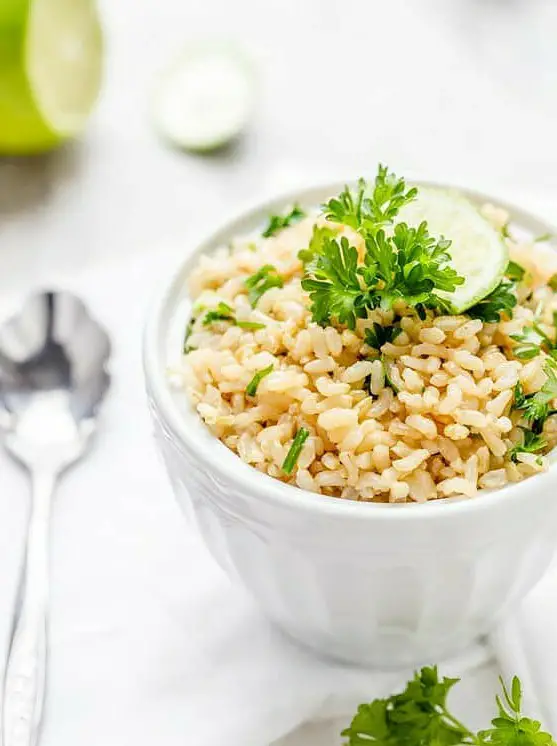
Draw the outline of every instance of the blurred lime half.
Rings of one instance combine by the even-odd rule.
[[[26,154],[42,152],[81,132],[99,92],[102,68],[102,35],[95,0],[0,0],[0,154]]]

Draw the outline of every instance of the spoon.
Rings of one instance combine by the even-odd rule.
[[[48,539],[51,502],[58,478],[71,465],[85,454],[95,428],[97,411],[111,380],[105,368],[111,350],[108,335],[90,316],[80,300],[66,292],[44,292],[30,297],[19,313],[0,327],[0,436],[8,452],[30,473],[32,494],[25,565],[6,668],[3,695],[2,724],[3,746],[34,746],[38,740],[44,696],[47,646],[46,631],[48,588]]]

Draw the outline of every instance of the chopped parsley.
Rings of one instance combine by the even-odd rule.
[[[257,322],[243,321],[236,320],[233,310],[229,305],[223,302],[219,302],[216,309],[212,309],[207,312],[203,320],[203,326],[209,326],[216,322],[227,321],[241,328],[248,330],[255,330],[265,328],[265,325]]]
[[[252,307],[255,307],[262,295],[271,288],[276,287],[283,287],[283,280],[278,274],[276,268],[272,265],[264,265],[256,272],[245,280],[245,285],[248,290],[248,298]]]
[[[557,358],[557,346],[540,327],[538,322],[535,321],[532,327],[525,327],[520,334],[513,334],[509,336],[517,343],[512,352],[520,359],[529,360],[539,355],[542,350],[554,358]],[[554,316],[554,324],[556,320]]]
[[[208,326],[219,321],[235,321],[233,310],[229,305],[223,302],[219,302],[216,308],[208,311],[203,320],[203,325]]]
[[[553,238],[553,234],[549,232],[542,234],[534,238],[534,242],[538,243],[551,241]]]
[[[553,399],[557,398],[557,364],[553,359],[548,357],[545,362],[544,368],[547,378],[541,389],[537,393],[525,395],[520,383],[516,384],[514,395],[514,408],[523,412],[524,420],[531,425],[531,429],[536,433],[541,433],[545,420],[550,416],[556,413],[555,410],[550,410],[550,404]]]
[[[512,461],[518,461],[517,457],[519,453],[536,453],[539,451],[544,449],[547,445],[547,441],[539,434],[525,428],[521,428],[523,432],[523,442],[512,447],[509,451],[509,455]]]
[[[248,384],[245,391],[250,396],[255,396],[258,388],[259,384],[263,378],[270,374],[273,370],[273,363],[267,367],[256,372],[251,380]]]
[[[555,275],[552,275],[548,282],[549,287],[555,292],[557,292],[557,274],[553,274]]]
[[[186,329],[184,334],[183,345],[182,349],[184,354],[187,354],[196,348],[189,345],[188,341],[193,329],[193,325],[195,320],[193,316],[192,316],[187,324]]]
[[[512,309],[517,305],[517,298],[513,291],[515,286],[514,282],[508,282],[503,280],[490,294],[465,312],[473,318],[480,319],[487,323],[494,323],[499,322],[503,314],[512,317]]]
[[[282,465],[282,470],[287,474],[291,474],[298,460],[305,442],[309,436],[309,431],[302,427],[297,431],[287,455]]]
[[[383,355],[381,359],[385,376],[386,385],[390,387],[395,393],[399,393],[400,389],[394,384],[391,373],[395,365],[395,363],[389,358]]]
[[[266,238],[273,236],[281,230],[302,220],[306,215],[299,205],[295,204],[291,210],[291,211],[283,215],[271,215],[267,226],[261,235]]]
[[[514,282],[518,282],[522,281],[527,271],[519,264],[513,260],[509,260],[508,264],[505,271],[505,274],[508,279]]]
[[[336,227],[315,227],[309,248],[298,252],[304,266],[302,288],[310,294],[312,319],[323,326],[329,324],[332,319],[353,329],[357,318],[366,318],[368,310],[380,307],[388,311],[397,300],[403,300],[410,306],[436,307],[444,304],[437,291],[452,291],[465,282],[450,265],[449,240],[430,236],[425,221],[415,228],[399,222],[388,233],[383,228],[392,222],[401,207],[413,200],[418,192],[415,188],[407,190],[404,180],[387,173],[386,167],[380,166],[373,186],[360,178],[356,191],[346,187],[339,196],[329,201],[324,207],[326,218],[335,223],[340,223],[358,231],[365,243],[364,265],[359,265],[358,251],[345,236],[338,238]]]
[[[401,327],[393,326],[389,326],[385,327],[374,321],[372,328],[365,328],[365,342],[368,346],[378,350],[386,343],[392,343],[402,331]]]

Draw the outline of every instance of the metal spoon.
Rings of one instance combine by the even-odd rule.
[[[3,746],[34,746],[38,739],[44,695],[46,659],[46,629],[48,586],[48,542],[50,507],[58,476],[85,454],[94,430],[97,410],[108,388],[110,379],[105,367],[110,353],[110,343],[106,332],[91,318],[82,302],[71,294],[60,292],[45,292],[31,297],[18,315],[8,320],[0,329],[0,435],[9,453],[29,471],[31,479],[32,494],[25,567],[20,589],[19,607],[15,617],[4,682],[2,720]]]

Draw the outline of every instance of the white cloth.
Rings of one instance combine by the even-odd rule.
[[[113,381],[93,452],[62,480],[55,505],[52,526],[49,662],[43,746],[143,746],[194,743],[204,746],[264,746],[312,718],[349,714],[360,701],[388,693],[401,684],[410,672],[379,674],[323,662],[292,645],[267,623],[252,600],[225,578],[178,510],[150,435],[150,425],[144,399],[140,354],[141,330],[155,276],[166,277],[177,256],[165,253],[132,265],[117,265],[60,280],[59,284],[83,295],[93,312],[110,330],[114,342]],[[0,633],[7,639],[24,530],[26,486],[22,473],[1,453],[0,459],[0,564],[2,568]],[[530,597],[520,617],[520,629],[526,630],[538,687],[551,685],[556,654],[542,643],[552,641],[550,620],[557,614],[557,577],[547,581]],[[467,699],[464,707],[484,726],[496,688],[493,671],[484,669],[475,691],[471,691],[474,673],[466,673]],[[483,661],[481,646],[463,660],[452,662],[446,670],[457,675]],[[505,670],[514,671],[513,645],[500,645]]]

